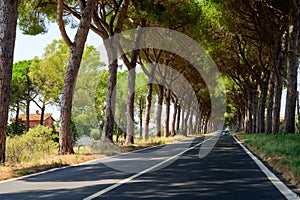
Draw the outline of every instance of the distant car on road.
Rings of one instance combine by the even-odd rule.
[[[225,129],[221,131],[221,136],[229,136],[230,134],[229,128],[225,128]]]

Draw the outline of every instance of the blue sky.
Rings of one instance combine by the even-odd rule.
[[[48,32],[44,34],[40,34],[35,36],[25,35],[24,36],[18,28],[17,31],[16,41],[15,45],[14,62],[15,63],[22,60],[29,60],[35,57],[36,56],[41,57],[43,54],[44,50],[48,44],[49,44],[55,39],[60,39],[61,37],[59,29],[57,24],[50,24]],[[96,47],[100,45],[101,41],[100,37],[91,31],[90,32],[87,40],[87,44],[92,45]],[[72,39],[75,33],[74,29],[69,29],[67,30],[70,35],[71,39]]]

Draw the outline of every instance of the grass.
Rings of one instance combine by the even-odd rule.
[[[249,148],[256,154],[264,160],[277,171],[282,174],[284,178],[299,188],[300,186],[300,134],[286,134],[288,135],[280,134],[275,135],[259,134],[250,134],[240,133],[235,135]]]

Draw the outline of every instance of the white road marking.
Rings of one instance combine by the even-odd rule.
[[[265,174],[268,178],[279,191],[289,200],[298,200],[300,199],[297,195],[296,193],[295,193],[284,184],[281,180],[264,165],[258,158],[254,155],[238,140],[234,137],[235,140],[243,149],[252,159],[257,165]]]
[[[108,187],[83,199],[84,200],[91,200],[100,196],[122,185],[129,182],[134,179],[153,170],[158,167],[176,158],[193,149],[210,140],[214,138],[216,136],[214,136],[195,145],[165,160],[155,165],[129,177],[116,183],[115,184]]]

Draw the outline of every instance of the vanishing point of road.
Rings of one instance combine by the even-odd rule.
[[[64,199],[134,199],[192,199],[249,200],[263,199],[264,200],[299,199],[297,195],[275,176],[267,167],[232,136],[211,137],[209,138],[199,137],[156,147],[146,149],[133,153],[127,153],[74,166],[61,168],[16,179],[0,182],[0,200],[33,199],[51,199],[55,200]],[[199,159],[199,147],[207,142],[215,140],[216,144],[208,155]]]

